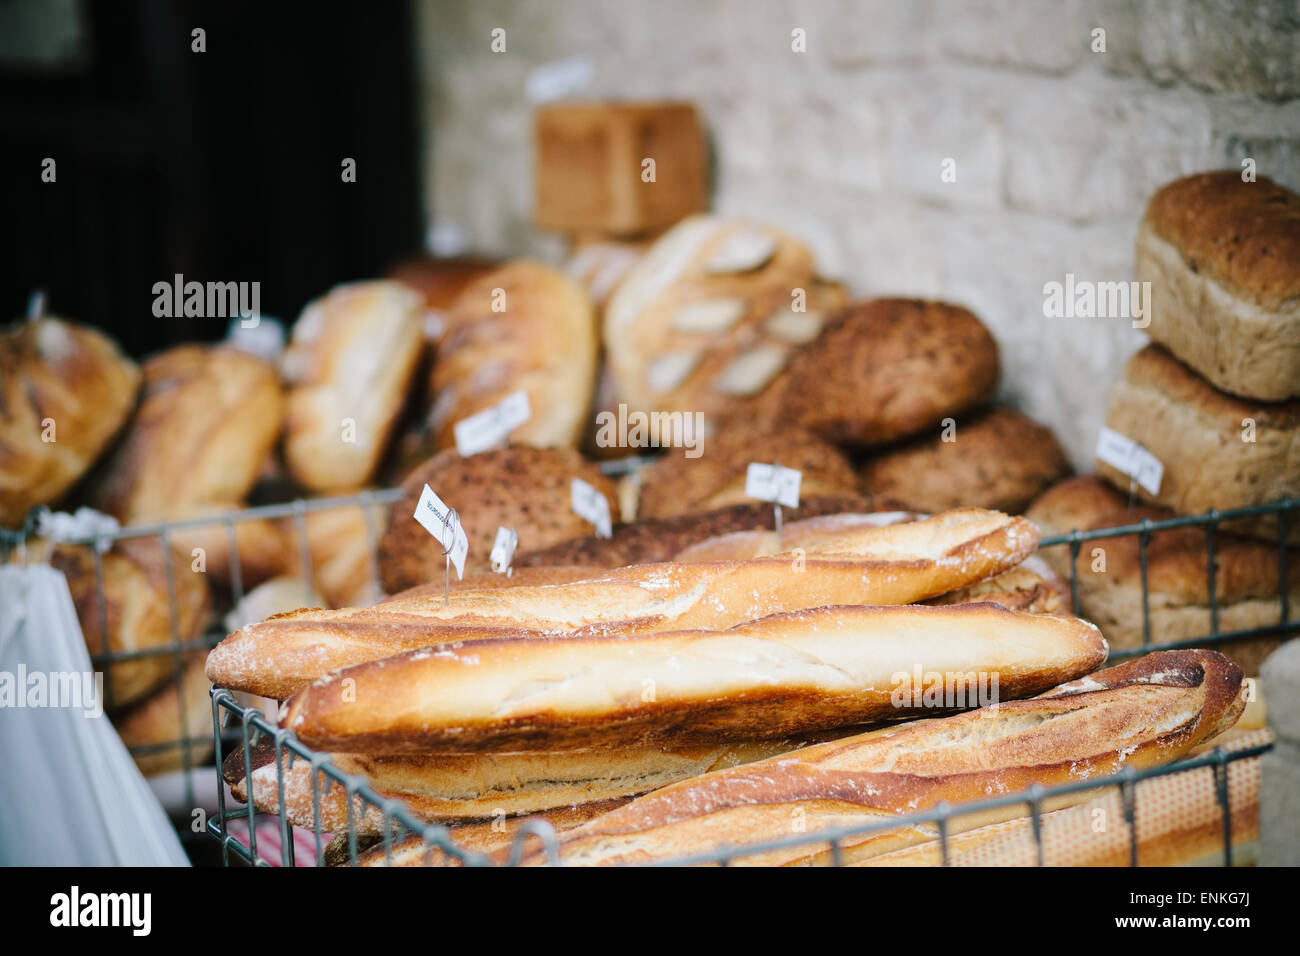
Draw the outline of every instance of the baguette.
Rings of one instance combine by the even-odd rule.
[[[449,828],[448,836],[460,850],[485,855],[501,849],[507,858],[521,828],[529,824],[545,823],[558,833],[580,825],[628,801],[619,799],[559,808],[526,816],[459,825]],[[381,844],[358,854],[357,865],[365,867],[388,867],[460,866],[460,860],[444,851],[434,848],[421,837],[413,835],[396,842],[390,858]]]
[[[381,797],[402,800],[415,817],[433,823],[451,823],[533,813],[619,799],[625,799],[689,777],[790,751],[811,741],[807,737],[794,737],[662,747],[652,744],[594,750],[517,753],[417,754],[394,756],[337,753],[328,755],[336,768],[347,774],[364,776]],[[312,772],[308,761],[283,759],[284,816],[293,826],[314,827]],[[281,795],[273,745],[265,740],[252,750],[253,803],[262,812],[280,813]],[[348,821],[345,789],[318,772],[317,796],[322,830],[346,828]],[[243,747],[232,752],[223,765],[223,775],[238,800],[249,800]],[[382,834],[383,816],[380,808],[357,797],[353,800],[353,822],[359,834]],[[814,741],[823,741],[832,735],[820,734]]]
[[[207,664],[209,678],[217,685],[283,699],[332,670],[446,642],[540,635],[642,634],[673,629],[722,629],[772,613],[838,604],[905,604],[942,594],[1014,567],[1036,548],[1037,532],[1026,519],[973,509],[963,509],[904,525],[881,528],[830,529],[806,546],[806,554],[739,562],[640,565],[606,572],[586,581],[547,587],[516,587],[460,592],[447,604],[441,596],[424,595],[367,608],[300,610],[242,628],[211,651]]]
[[[774,737],[909,716],[926,707],[966,707],[992,699],[1027,696],[1094,669],[1106,659],[1106,643],[1094,626],[1078,619],[1013,612],[991,603],[956,607],[826,607],[769,616],[722,631],[681,631],[631,636],[597,633],[554,640],[488,640],[462,646],[425,649],[344,669],[306,687],[282,708],[281,722],[311,748],[366,753],[472,752],[568,749],[659,742],[678,744]],[[933,693],[935,672],[942,676],[943,700]]]
[[[1185,650],[1154,653],[1064,685],[1036,699],[1013,701],[943,719],[925,720],[810,747],[799,752],[713,773],[655,791],[561,836],[562,861],[576,865],[603,865],[664,860],[835,828],[863,828],[946,802],[960,803],[1023,790],[1033,784],[1051,785],[1102,777],[1126,767],[1142,768],[1175,760],[1233,722],[1244,705],[1240,668],[1215,651]],[[843,862],[853,862],[935,837],[934,825],[912,825],[843,834],[838,842]],[[741,856],[732,861],[749,865],[826,863],[833,854],[825,838]],[[957,826],[968,829],[1024,812],[1019,805],[958,818]],[[1046,813],[1060,805],[1046,801]],[[543,862],[536,851],[528,862]]]
[[[1137,827],[1137,864],[1145,866],[1201,865],[1223,862],[1223,809],[1217,798],[1214,769],[1203,768],[1147,779],[1136,784],[1134,802]],[[1079,805],[1041,815],[1042,866],[1127,866],[1132,862],[1132,832],[1124,814],[1121,794],[1117,788],[1108,788]],[[947,866],[1039,866],[1038,844],[1030,816],[1026,816],[961,832],[948,841]],[[1228,764],[1227,783],[1231,814],[1232,845],[1238,848],[1259,838],[1259,757],[1247,757]],[[871,857],[856,866],[937,866],[945,863],[942,848],[937,840]],[[1232,751],[1270,742],[1271,734],[1266,730],[1242,734],[1222,744],[1224,750]],[[1218,744],[1212,741],[1197,749],[1198,753]]]

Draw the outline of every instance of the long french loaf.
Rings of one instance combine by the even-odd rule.
[[[941,802],[962,803],[1042,785],[1099,778],[1128,766],[1143,767],[1173,761],[1233,722],[1244,707],[1241,670],[1222,654],[1201,650],[1156,652],[1064,685],[1038,698],[1004,703],[942,719],[926,720],[806,748],[799,752],[709,774],[650,793],[561,836],[562,859],[570,865],[599,865],[683,858],[728,847],[738,848],[833,828],[866,828],[906,813],[929,809]],[[851,862],[934,838],[936,827],[926,824],[845,834],[840,841],[843,862]],[[827,863],[833,851],[824,838],[735,858],[744,865]],[[1018,807],[956,818],[955,828],[981,826],[1024,811]],[[1050,812],[1060,805],[1047,800],[1043,810]]]
[[[332,670],[437,644],[544,635],[593,634],[637,634],[676,629],[721,629],[777,612],[839,604],[906,604],[952,591],[1016,566],[1037,547],[1037,530],[1026,519],[978,509],[960,509],[920,521],[886,527],[830,526],[808,539],[799,552],[746,561],[648,564],[601,572],[589,580],[553,586],[458,591],[446,605],[441,597],[421,594],[367,608],[307,609],[276,616],[236,631],[209,653],[206,675],[217,685],[283,699]]]
[[[534,753],[431,754],[384,756],[338,753],[328,755],[335,767],[345,773],[364,776],[380,797],[401,799],[416,818],[437,824],[534,813],[630,797],[710,771],[769,757],[850,732],[801,737],[664,747],[652,745]],[[281,778],[283,782],[283,815],[292,825],[313,828],[316,820],[315,797],[322,830],[337,830],[349,824],[345,789],[320,772],[314,789],[309,761],[284,759],[278,773],[272,743],[263,740],[251,753],[253,803],[266,813],[281,813]],[[247,771],[244,748],[235,748],[224,762],[223,775],[238,800],[248,801]],[[355,796],[352,820],[359,834],[382,833],[383,819],[380,808]]]
[[[382,753],[539,751],[637,744],[649,741],[681,743],[782,736],[914,715],[935,707],[967,708],[995,699],[1025,697],[1097,668],[1106,658],[1106,644],[1095,626],[1075,618],[1014,612],[993,603],[944,607],[831,606],[773,615],[720,631],[678,631],[639,635],[601,634],[529,641],[493,640],[416,651],[343,669],[304,688],[282,708],[281,722],[309,746],[332,751]]]

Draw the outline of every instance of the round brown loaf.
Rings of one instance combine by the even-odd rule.
[[[765,393],[756,413],[766,421],[805,427],[834,442],[866,446],[884,444],[921,432],[950,416],[956,416],[991,399],[999,374],[998,348],[991,334],[973,313],[958,305],[913,299],[885,298],[857,304],[833,319],[818,338],[795,355],[786,374]]]
[[[637,512],[639,518],[653,518],[709,510],[747,502],[745,483],[748,466],[751,462],[773,463],[802,472],[800,496],[856,495],[858,483],[848,458],[833,445],[802,429],[769,430],[761,426],[736,424],[699,445],[700,457],[688,458],[685,449],[672,449],[645,471]]]
[[[32,506],[56,502],[90,467],[128,417],[134,402],[141,375],[136,365],[120,353],[115,344],[96,330],[50,317],[17,323],[0,333],[0,525],[19,527]],[[52,441],[45,440],[47,423],[53,424]]]
[[[611,517],[619,513],[615,486],[596,466],[571,449],[519,447],[491,450],[464,459],[453,450],[443,451],[412,472],[403,483],[404,497],[391,507],[387,529],[379,544],[381,583],[388,594],[443,578],[445,565],[441,544],[412,517],[426,482],[447,505],[457,510],[470,543],[465,573],[490,570],[489,555],[499,525],[517,530],[520,549],[545,547],[591,532],[591,524],[571,511],[570,479],[579,477],[602,493],[609,503]]]
[[[1069,473],[1069,464],[1051,430],[1010,407],[997,407],[957,423],[952,441],[945,441],[942,434],[922,438],[869,459],[859,475],[865,490],[898,500],[916,511],[935,512],[963,506],[976,506],[1019,514],[1046,488]]]

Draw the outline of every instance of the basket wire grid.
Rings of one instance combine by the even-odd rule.
[[[1079,613],[1078,557],[1083,546],[1092,541],[1138,535],[1143,627],[1141,646],[1111,651],[1113,660],[1157,650],[1222,644],[1260,637],[1287,637],[1300,631],[1300,621],[1290,620],[1286,534],[1291,513],[1300,507],[1300,498],[1263,505],[1159,520],[1143,519],[1130,524],[1045,537],[1039,548],[1068,548],[1071,609]],[[373,509],[402,499],[402,489],[384,489],[328,498],[302,499],[197,518],[137,525],[60,542],[89,547],[94,554],[99,630],[104,645],[91,659],[96,669],[148,656],[171,655],[175,663],[174,678],[183,700],[184,653],[212,647],[226,635],[214,629],[198,640],[181,640],[171,535],[194,528],[223,526],[227,534],[231,599],[237,606],[244,596],[235,525],[242,521],[291,519],[294,528],[302,580],[309,593],[315,578],[305,522],[309,512],[360,508],[366,520],[371,582],[379,583],[378,536]],[[272,861],[258,851],[258,824],[272,818],[278,825],[280,863],[294,866],[293,829],[286,818],[284,771],[299,759],[310,762],[316,865],[324,865],[325,834],[321,822],[322,788],[341,787],[345,795],[347,825],[344,833],[349,863],[355,866],[360,850],[356,807],[374,808],[382,815],[381,842],[388,863],[398,840],[410,835],[423,840],[428,862],[451,861],[465,865],[490,865],[490,857],[458,846],[449,827],[420,820],[399,800],[373,791],[365,777],[343,773],[326,756],[303,746],[292,732],[273,724],[259,709],[239,703],[227,689],[213,687],[211,695],[212,726],[218,772],[228,747],[243,745],[246,779],[252,778],[252,750],[263,737],[272,741],[277,771],[278,813],[263,813],[252,804],[227,810],[226,787],[218,783],[218,813],[206,821],[205,832],[220,842],[223,862],[271,866]],[[940,804],[929,810],[868,824],[797,834],[760,843],[719,849],[651,865],[723,864],[784,847],[826,844],[834,866],[842,863],[844,840],[912,825],[932,824],[936,828],[943,864],[950,860],[949,839],[955,817],[1004,809],[1019,804],[1028,808],[1040,866],[1043,861],[1042,818],[1045,801],[1083,791],[1118,787],[1130,836],[1130,864],[1138,865],[1136,785],[1143,780],[1208,767],[1213,768],[1216,796],[1222,812],[1223,863],[1231,866],[1233,856],[1228,764],[1267,752],[1271,744],[1230,751],[1221,750],[1142,771],[1130,767],[1112,777],[1048,787],[1034,785],[1024,791],[959,806]],[[1215,543],[1220,523],[1274,515],[1277,522],[1280,615],[1276,625],[1220,632]],[[172,643],[127,652],[109,650],[102,556],[117,540],[156,537],[162,546]],[[1205,528],[1211,633],[1201,637],[1161,643],[1151,641],[1147,551],[1152,534],[1186,526]],[[191,770],[197,763],[191,752],[210,743],[208,736],[193,737],[181,707],[179,740],[130,748],[133,754],[149,754],[180,747],[186,804],[195,805]],[[538,840],[547,863],[561,863],[556,830],[543,819],[520,822],[505,862],[509,866],[522,860],[530,839]],[[34,525],[30,520],[22,533],[4,535],[5,561],[22,548]],[[247,822],[247,840],[227,825],[236,820]],[[610,471],[628,468],[625,463],[607,463]]]

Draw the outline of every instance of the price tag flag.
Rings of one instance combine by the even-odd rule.
[[[1158,495],[1163,475],[1163,464],[1141,445],[1120,433],[1103,426],[1100,431],[1095,454],[1097,459],[1113,467],[1132,478],[1152,495]]]
[[[598,537],[609,538],[612,533],[612,524],[608,500],[598,490],[588,483],[578,478],[571,478],[571,507],[573,512],[593,524]]]
[[[798,508],[802,472],[775,464],[751,463],[747,468],[745,493],[748,497],[776,503],[789,508]]]
[[[505,573],[511,566],[518,542],[517,532],[499,525],[490,554],[490,562],[492,570],[497,573]]]
[[[468,539],[459,519],[426,483],[424,487],[414,515],[415,519],[439,541],[456,569],[458,580],[463,579],[463,571],[468,549]]]
[[[517,390],[495,405],[460,420],[454,425],[454,434],[457,450],[463,458],[505,444],[510,433],[516,428],[528,421],[532,417],[527,392]]]

